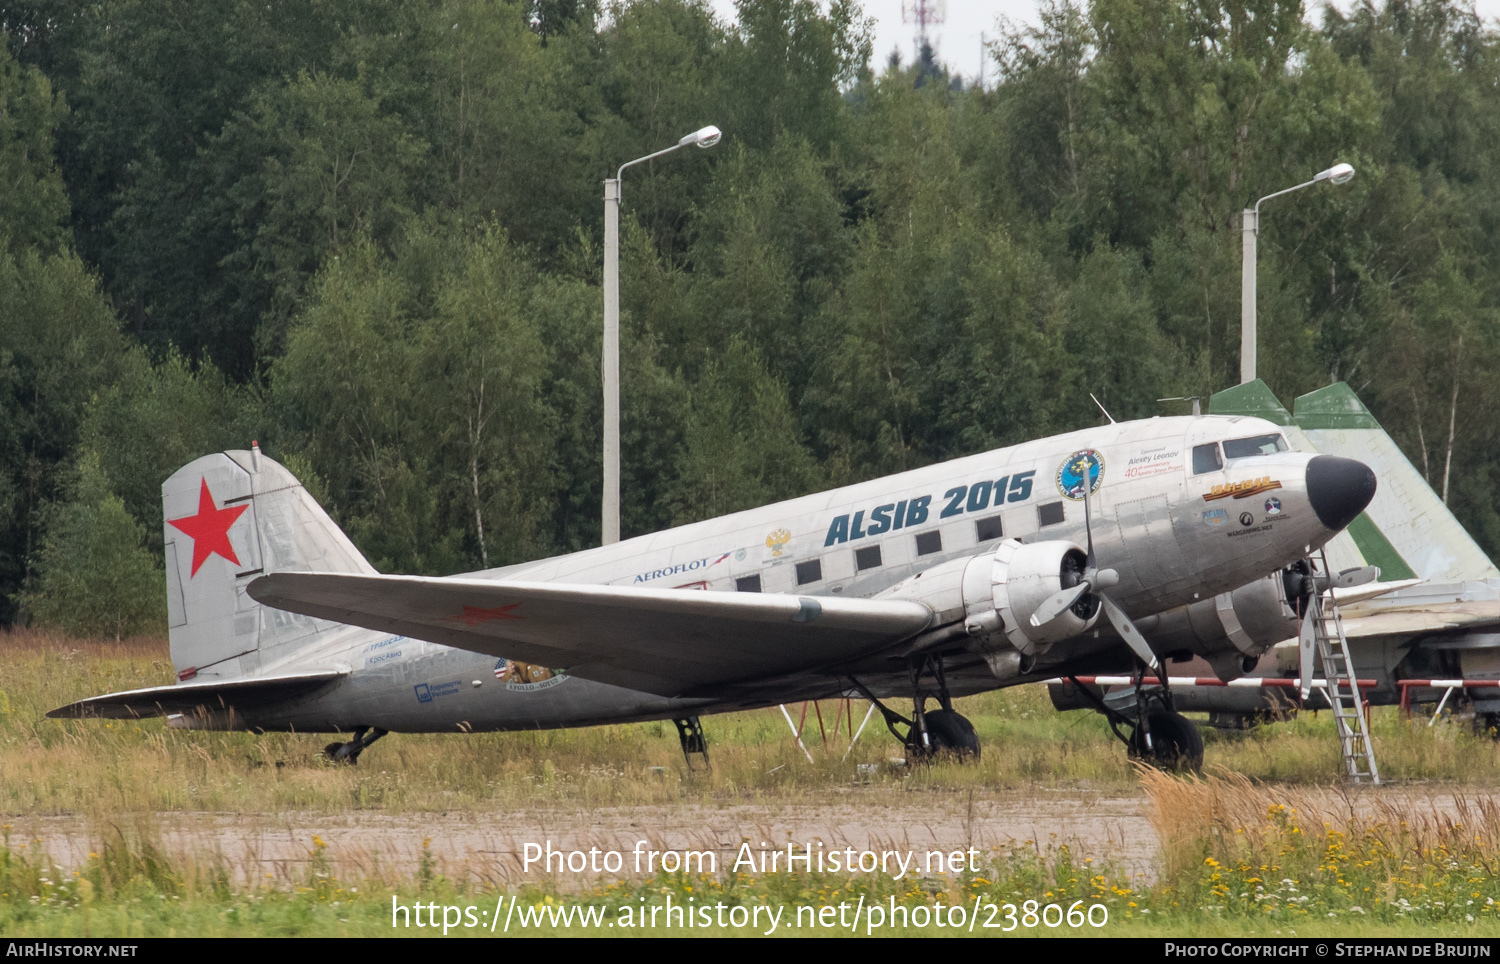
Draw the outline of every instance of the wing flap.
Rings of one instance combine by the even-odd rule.
[[[133,719],[194,712],[201,707],[209,711],[297,697],[308,694],[347,674],[348,670],[332,670],[194,683],[184,683],[112,693],[80,700],[47,712],[46,717],[55,719],[74,718]]]
[[[933,617],[930,609],[918,602],[683,590],[653,590],[606,586],[328,573],[274,573],[251,582],[248,594],[265,605],[486,654],[560,668],[580,677],[670,697],[701,694],[712,687],[825,666],[878,651],[927,628]]]

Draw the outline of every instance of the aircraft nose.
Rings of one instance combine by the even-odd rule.
[[[1319,455],[1310,460],[1306,469],[1306,489],[1309,500],[1320,522],[1329,529],[1335,531],[1341,530],[1357,517],[1371,501],[1376,491],[1376,479],[1372,470],[1360,461],[1335,456]]]

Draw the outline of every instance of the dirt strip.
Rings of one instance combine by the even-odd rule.
[[[720,871],[731,868],[746,841],[754,851],[785,850],[789,842],[824,850],[926,852],[1027,846],[1041,852],[1066,843],[1082,856],[1109,858],[1132,874],[1150,875],[1159,843],[1145,816],[1145,797],[1109,797],[1083,790],[1018,793],[878,793],[863,801],[843,793],[837,802],[622,807],[582,810],[538,809],[505,814],[368,812],[256,814],[170,813],[116,817],[107,824],[81,817],[11,817],[13,848],[28,840],[68,872],[81,866],[102,841],[122,830],[129,837],[152,842],[172,858],[204,865],[220,861],[241,884],[269,880],[281,885],[307,882],[317,835],[326,845],[323,858],[341,879],[415,876],[421,863],[425,840],[434,873],[502,885],[553,878],[563,890],[643,875],[650,851],[713,851]],[[539,865],[523,866],[527,843],[562,851],[617,851],[624,857],[618,873],[544,872]]]

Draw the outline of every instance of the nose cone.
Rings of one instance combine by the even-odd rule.
[[[1319,455],[1310,460],[1306,470],[1306,489],[1309,500],[1320,522],[1327,528],[1334,531],[1342,530],[1362,512],[1371,501],[1376,491],[1376,477],[1369,467],[1357,460],[1333,456]]]

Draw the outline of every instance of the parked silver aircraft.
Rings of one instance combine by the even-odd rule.
[[[1375,475],[1359,460],[1293,453],[1278,426],[1253,417],[1166,417],[1112,424],[1005,448],[555,558],[444,579],[378,574],[288,471],[255,448],[205,456],[177,471],[163,486],[171,652],[178,684],[93,697],[53,710],[52,717],[168,715],[171,725],[193,728],[349,732],[354,739],[327,748],[332,758],[351,761],[384,733],[551,728],[658,719],[676,721],[686,754],[705,749],[698,715],[840,696],[865,696],[880,708],[892,733],[917,757],[941,749],[978,753],[973,727],[952,709],[952,697],[1067,674],[1123,671],[1157,661],[1133,621],[1194,604],[1211,607],[1218,625],[1182,643],[1237,674],[1260,654],[1241,645],[1235,615],[1243,594],[1277,581],[1258,578],[1296,564],[1355,518],[1375,494]],[[1202,757],[1196,729],[1169,709],[1142,704],[1125,736],[1134,751],[1165,762]],[[915,699],[910,719],[884,705],[893,696]]]
[[[1263,383],[1256,382],[1221,392],[1210,400],[1210,413],[1258,416],[1276,424],[1294,450],[1343,456],[1356,452],[1378,472],[1381,488],[1368,507],[1325,547],[1331,570],[1376,566],[1383,581],[1338,594],[1355,675],[1378,684],[1364,694],[1376,706],[1401,703],[1403,681],[1441,679],[1474,683],[1464,696],[1479,729],[1500,728],[1500,589],[1500,573],[1436,493],[1348,386],[1340,382],[1299,397],[1289,413]],[[1269,678],[1308,677],[1300,666],[1296,616],[1269,593],[1237,607],[1263,657],[1250,675]],[[1281,689],[1178,686],[1173,688],[1176,709],[1209,711],[1218,725],[1242,726],[1297,705],[1294,693]],[[1053,702],[1061,709],[1098,708],[1086,695],[1060,684],[1052,686]],[[1409,685],[1413,702],[1438,702],[1447,688]],[[1143,619],[1139,624],[1157,650],[1168,654],[1174,648]],[[1122,686],[1104,701],[1110,705],[1133,705],[1135,696]],[[1178,677],[1198,675],[1185,659],[1169,671]],[[1175,655],[1191,655],[1183,647]]]

